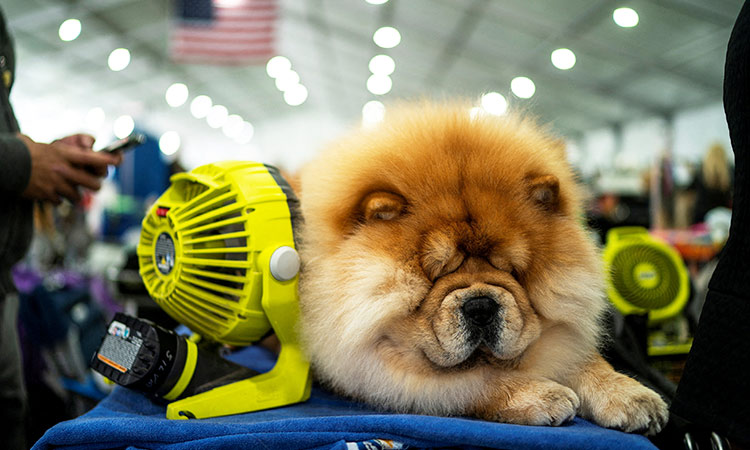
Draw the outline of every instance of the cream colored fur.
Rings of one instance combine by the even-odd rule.
[[[388,410],[441,415],[470,415],[489,420],[538,425],[559,425],[577,413],[602,425],[632,431],[656,432],[666,420],[666,406],[658,395],[615,371],[600,358],[601,316],[607,306],[600,255],[581,222],[583,196],[558,142],[532,122],[518,117],[470,119],[466,105],[426,104],[389,111],[389,120],[377,130],[356,132],[328,149],[302,171],[301,201],[306,223],[302,230],[301,339],[319,380],[337,392]],[[499,308],[486,328],[479,329],[462,313],[462,305],[476,297],[490,298]]]

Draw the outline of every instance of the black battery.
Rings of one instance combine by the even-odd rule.
[[[108,326],[100,346],[91,359],[90,367],[119,385],[146,393],[153,399],[161,401],[172,401],[201,393],[220,386],[257,375],[255,371],[228,361],[215,352],[199,346],[174,332],[166,329],[150,321],[129,316],[118,312]]]

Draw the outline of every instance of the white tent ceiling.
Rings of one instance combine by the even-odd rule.
[[[291,148],[327,138],[341,127],[358,121],[364,103],[377,97],[366,90],[369,58],[381,52],[391,55],[396,63],[392,91],[378,99],[386,103],[394,98],[477,96],[486,91],[500,91],[514,104],[537,115],[563,135],[574,138],[589,130],[655,116],[668,117],[681,110],[721,101],[724,56],[729,33],[743,0],[392,0],[382,5],[371,5],[362,0],[280,0],[277,52],[288,57],[310,94],[307,102],[295,108],[286,104],[262,65],[238,67],[173,64],[167,55],[171,2],[167,0],[2,0],[2,6],[16,40],[18,80],[13,97],[22,126],[34,137],[47,140],[54,133],[72,131],[91,107],[102,107],[107,115],[106,127],[120,114],[132,114],[137,123],[157,135],[171,128],[181,133],[186,150],[193,143],[193,161],[226,157],[258,157],[289,162],[295,157]],[[189,114],[188,107],[170,108],[163,97],[168,86],[178,81],[187,84],[191,98],[203,93],[255,125],[258,138],[241,147]],[[391,50],[380,49],[371,41],[374,30],[387,25],[401,30],[402,42]],[[557,70],[550,62],[550,52],[562,46],[574,50],[578,63],[569,71]],[[638,11],[641,21],[635,28],[621,28],[612,21],[612,10],[625,5]],[[117,47],[129,48],[133,59],[125,71],[113,72],[106,67],[108,54]],[[536,94],[527,101],[510,94],[510,80],[525,75],[536,83]],[[58,36],[58,25],[71,16],[80,19],[84,29],[78,39],[64,43]],[[228,149],[213,156],[195,157],[196,147]],[[91,130],[104,137],[109,129]]]

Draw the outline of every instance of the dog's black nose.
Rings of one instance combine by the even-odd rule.
[[[461,307],[464,317],[472,324],[479,327],[487,326],[495,316],[499,308],[498,304],[492,299],[488,297],[474,297],[467,300]]]

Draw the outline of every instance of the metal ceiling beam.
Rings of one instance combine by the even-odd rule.
[[[544,40],[530,55],[537,55],[550,47],[556,47],[555,43],[566,40],[576,39],[576,49],[593,56],[605,60],[614,56],[633,62],[632,67],[637,68],[636,72],[632,72],[627,75],[631,76],[635,73],[641,74],[645,71],[655,71],[712,91],[720,88],[721,82],[716,81],[709,77],[680,70],[679,65],[667,64],[660,58],[645,59],[641,54],[630,52],[620,47],[588,39],[584,35],[592,26],[609,16],[610,10],[620,2],[613,0],[604,0],[591,6],[574,20],[562,31],[555,29],[547,30],[549,34],[541,34],[546,30],[538,23],[532,24],[519,22],[515,16],[510,20],[495,15],[493,19],[502,26],[521,31]],[[674,2],[674,0],[659,0]]]
[[[507,66],[494,66],[498,60],[513,65],[522,63],[517,55],[513,56],[505,55],[501,58],[490,57],[486,55],[479,56],[475,53],[463,51],[449,56],[453,58],[463,57],[474,66],[474,73],[488,73],[491,77],[496,78],[498,73],[506,72]],[[619,101],[631,107],[651,115],[658,115],[663,114],[663,110],[657,106],[647,105],[634,100],[629,96],[616,95],[605,87],[593,88],[594,93],[601,96],[603,101]],[[362,40],[362,34],[355,28],[350,27],[349,24],[337,23],[329,23],[328,25],[332,31],[347,40]],[[556,85],[570,85],[569,79],[561,77],[544,75],[544,71],[539,70],[535,67],[526,67],[521,70],[535,72],[537,77]],[[293,11],[287,11],[286,17],[288,20],[303,21],[306,19]],[[590,85],[584,82],[575,81],[571,88],[591,91]],[[422,84],[416,83],[409,88],[410,92],[419,92],[424,90]],[[593,111],[587,115],[593,122],[598,119],[601,112]],[[425,46],[435,45],[434,43],[423,40],[418,43]],[[399,83],[409,84],[410,77],[404,77]],[[430,34],[426,32],[417,32],[413,36],[423,36]],[[420,24],[409,24],[413,28]],[[451,52],[454,50],[448,49],[443,52]]]
[[[326,103],[332,113],[336,114],[340,110],[340,106],[344,100],[340,94],[340,86],[344,85],[341,75],[341,68],[336,53],[331,51],[332,45],[332,36],[331,29],[324,13],[325,9],[323,0],[316,0],[312,1],[308,0],[306,3],[306,19],[309,25],[316,31],[314,41],[314,46],[317,54],[316,61],[317,70],[326,78],[332,80],[332,83],[326,87],[328,101]],[[284,12],[289,15],[289,10]]]
[[[701,4],[683,0],[653,0],[655,3],[673,11],[689,16],[698,20],[705,21],[724,28],[730,28],[732,27],[739,12],[739,6],[733,14],[727,14],[716,8],[715,0],[708,2],[705,0],[701,0]]]
[[[361,92],[367,93],[365,86],[366,78],[356,81],[351,75],[351,71],[346,71],[340,63],[340,58],[336,58],[336,68],[326,66],[326,59],[322,56],[331,52],[313,57],[311,54],[295,55],[295,65],[301,62],[309,67],[323,67],[327,69],[321,72],[327,74],[331,70],[336,69],[336,76],[332,79],[341,81],[341,83],[333,82],[328,86],[335,89],[334,95],[340,98],[345,98],[346,94],[342,94],[341,89],[347,89],[352,90],[351,85],[357,83],[361,83]],[[342,40],[352,42],[367,41],[372,42],[370,38],[362,34],[359,29],[348,24],[334,23],[326,20],[324,26],[319,20],[309,21],[307,15],[291,10],[284,10],[285,19],[301,24],[307,24],[316,27],[325,26],[326,30],[317,30],[322,33],[327,33],[331,40],[334,34]],[[399,75],[405,75],[400,78],[398,83],[407,86],[411,91],[423,87],[421,83],[414,81],[415,77],[401,69],[397,69]],[[373,53],[389,53],[372,43]],[[381,17],[380,23],[391,23]],[[388,5],[392,2],[387,2],[384,6]],[[331,45],[326,50],[331,50]]]
[[[722,82],[706,76],[685,71],[679,69],[684,63],[676,64],[665,64],[664,60],[660,57],[647,59],[640,55],[634,54],[620,48],[615,48],[596,42],[581,40],[582,45],[579,45],[583,52],[599,58],[608,58],[614,55],[625,60],[632,61],[629,69],[615,79],[610,81],[610,84],[617,83],[626,78],[633,78],[633,75],[641,75],[646,72],[656,72],[679,80],[709,91],[714,91],[721,89]]]
[[[474,71],[487,73],[496,79],[498,73],[512,74],[522,72],[529,73],[538,79],[567,88],[579,89],[590,92],[602,97],[602,101],[616,101],[635,109],[654,115],[662,115],[670,109],[645,99],[637,99],[630,95],[626,95],[618,92],[615,86],[605,83],[586,81],[563,72],[550,74],[549,70],[541,65],[547,61],[547,57],[540,58],[538,54],[534,57],[528,57],[516,54],[490,55],[483,53],[463,51],[460,55],[454,55],[455,59],[461,57],[474,64]],[[600,13],[604,7],[600,5],[598,8],[591,8],[585,15],[590,18],[594,12]],[[609,4],[614,0],[607,0],[602,4]],[[573,27],[580,19],[572,22]],[[426,33],[417,33],[421,35]]]
[[[460,55],[476,29],[477,23],[481,20],[489,2],[486,0],[474,0],[471,4],[466,7],[460,19],[456,24],[446,43],[434,63],[432,68],[428,73],[425,83],[429,85],[441,86],[444,80],[445,74],[449,71]]]
[[[609,15],[610,10],[617,2],[613,0],[604,0],[593,5],[574,20],[561,32],[555,32],[544,40],[535,50],[529,53],[530,57],[525,61],[517,62],[522,68],[536,70],[539,66],[538,60],[546,60],[546,54],[545,50],[560,40],[573,39],[577,40],[576,50],[580,50],[584,54],[590,54],[595,57],[605,59],[610,58],[614,55],[628,61],[633,61],[629,69],[623,75],[604,83],[599,82],[591,84],[593,91],[660,115],[670,112],[673,108],[651,102],[647,99],[633,99],[631,95],[619,93],[619,88],[624,80],[633,79],[634,75],[641,75],[646,71],[655,71],[685,82],[705,90],[710,93],[721,92],[721,81],[678,69],[681,65],[667,64],[659,58],[646,59],[641,55],[632,53],[620,48],[585,39],[582,34]],[[504,21],[501,25],[521,29],[525,31],[540,29],[537,27],[528,27],[524,24],[516,21]],[[538,56],[544,52],[544,59]],[[530,33],[541,37],[539,33]]]
[[[618,4],[620,0],[599,0],[591,5],[585,10],[571,21],[564,27],[553,32],[545,37],[529,54],[529,60],[537,58],[539,54],[544,54],[549,47],[556,47],[557,43],[566,40],[573,38],[577,38],[583,35],[611,14],[612,8]]]
[[[539,73],[543,72],[539,66],[541,61],[546,61],[546,53],[550,47],[555,47],[558,42],[579,38],[610,15],[612,10],[619,2],[618,0],[598,0],[571,21],[564,28],[549,35],[530,52],[526,58],[521,58],[514,63],[519,67]],[[629,95],[623,95],[618,92],[618,83],[587,82],[583,83],[575,82],[582,88],[586,88],[605,97],[611,98],[657,115],[665,114],[668,109],[645,99],[636,99]],[[571,77],[566,81],[570,83]]]

